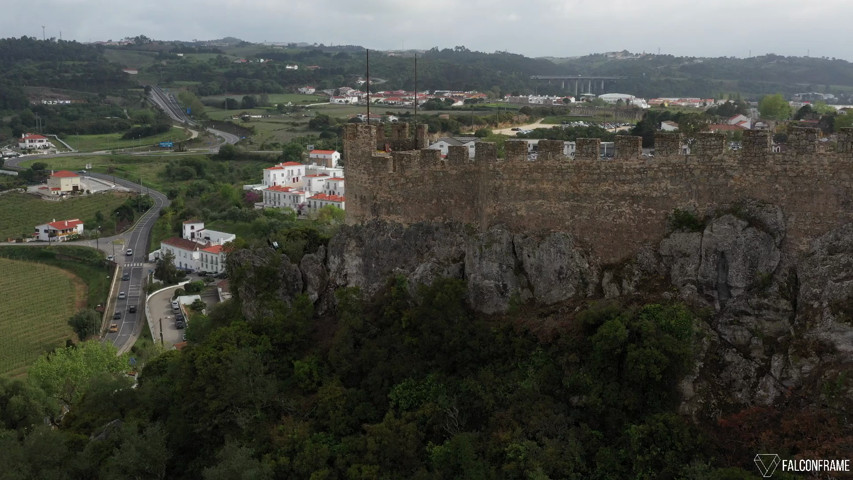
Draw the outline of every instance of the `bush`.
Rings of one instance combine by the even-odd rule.
[[[670,226],[672,230],[676,230],[696,232],[703,230],[705,225],[703,221],[698,218],[695,214],[687,210],[675,209],[669,219]]]

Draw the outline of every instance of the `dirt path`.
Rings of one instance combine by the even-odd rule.
[[[525,125],[516,126],[508,128],[500,129],[495,129],[491,131],[495,134],[500,134],[512,136],[516,136],[518,134],[518,130],[512,130],[515,128],[525,130],[532,130],[536,128],[547,128],[552,125],[548,124],[542,125],[544,118],[542,118],[533,123]]]

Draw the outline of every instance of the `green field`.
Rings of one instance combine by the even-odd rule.
[[[173,127],[170,131],[154,136],[137,139],[124,140],[121,133],[93,135],[70,135],[62,139],[71,146],[79,151],[94,151],[124,149],[128,149],[132,148],[143,149],[156,146],[160,141],[180,141],[189,139],[191,135],[187,130],[177,127]]]
[[[72,337],[72,331],[67,322],[68,318],[84,305],[86,287],[82,280],[65,270],[49,265],[0,258],[0,269],[4,272],[0,279],[4,299],[0,304],[0,376],[20,376],[43,353],[62,345]]]
[[[15,192],[11,192],[0,195],[0,240],[5,241],[10,238],[30,237],[36,225],[56,220],[62,220],[76,218],[83,220],[85,229],[92,229],[94,220],[97,210],[107,216],[127,199],[127,194],[119,194],[109,193],[70,198],[60,201],[51,201],[43,200],[33,195]]]

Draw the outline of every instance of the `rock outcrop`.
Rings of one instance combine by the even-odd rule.
[[[428,285],[442,277],[463,279],[468,286],[468,300],[472,309],[489,314],[505,312],[514,304],[529,302],[547,305],[578,299],[610,297],[676,298],[707,314],[699,324],[695,371],[682,381],[683,412],[695,415],[713,415],[739,406],[772,403],[826,374],[826,365],[847,365],[853,348],[853,224],[839,228],[814,241],[810,251],[798,258],[785,255],[786,223],[781,210],[775,206],[749,202],[710,218],[699,231],[673,231],[657,245],[649,245],[619,265],[601,265],[570,235],[561,232],[517,233],[499,225],[482,232],[460,224],[424,223],[406,226],[378,221],[343,227],[324,249],[304,256],[298,265],[271,249],[237,252],[228,260],[246,268],[238,268],[246,279],[267,281],[268,289],[256,292],[256,281],[236,282],[247,318],[264,314],[250,299],[273,294],[286,303],[303,293],[323,312],[333,310],[335,289],[358,286],[368,297],[380,291],[393,276],[405,276],[415,296],[419,285]]]

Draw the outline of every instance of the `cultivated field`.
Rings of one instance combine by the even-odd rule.
[[[0,375],[15,376],[24,374],[28,366],[42,354],[64,344],[74,334],[66,322],[71,316],[86,305],[86,287],[83,281],[66,270],[43,264],[0,258],[0,290],[4,299],[0,303]]]
[[[150,137],[124,140],[121,133],[92,135],[72,135],[62,137],[65,142],[76,149],[82,152],[134,148],[142,148],[153,147],[162,141],[171,141],[175,142],[185,140],[190,138],[189,132],[182,128],[177,127],[173,127],[170,131]]]
[[[0,195],[0,241],[5,241],[9,238],[30,237],[36,225],[46,223],[54,219],[59,220],[78,218],[86,222],[94,221],[96,211],[101,211],[103,215],[107,216],[127,199],[127,194],[101,194],[71,198],[60,201],[51,201],[43,200],[33,195],[15,192],[11,192]],[[87,223],[83,228],[88,229],[92,228],[91,223]]]

